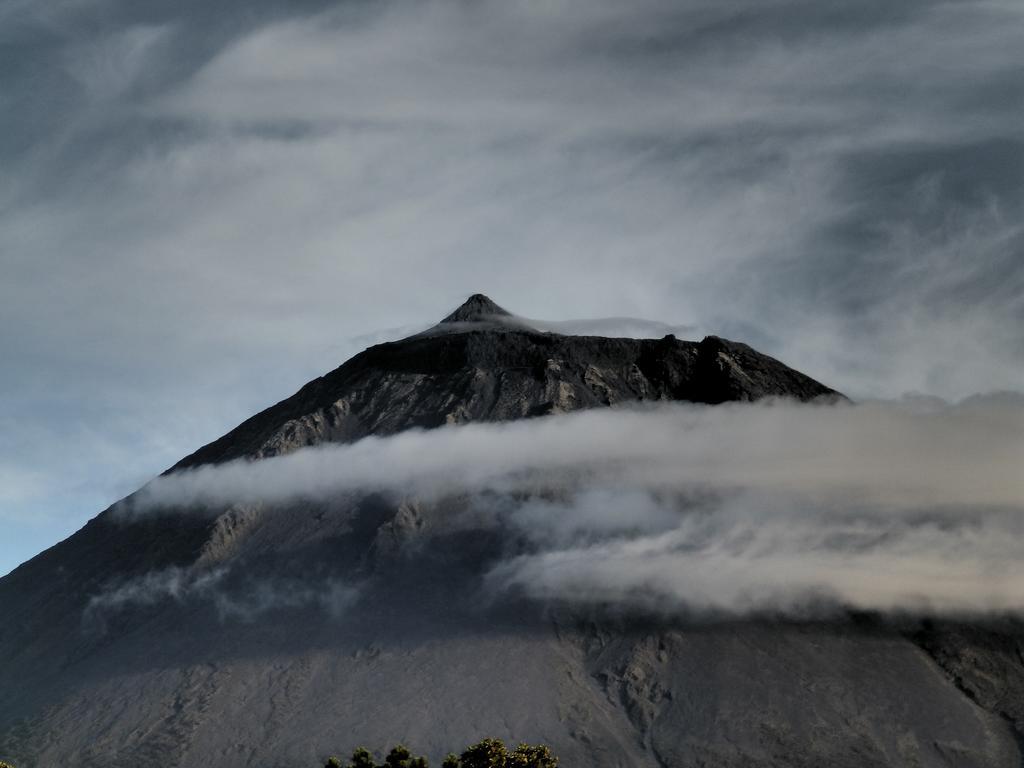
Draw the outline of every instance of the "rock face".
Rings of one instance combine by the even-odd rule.
[[[297,394],[249,419],[233,431],[182,460],[175,468],[227,461],[239,457],[264,458],[326,441],[347,441],[370,435],[389,435],[409,428],[478,421],[503,421],[635,401],[678,400],[702,403],[754,400],[775,395],[806,400],[842,397],[838,393],[744,344],[710,336],[699,342],[681,341],[669,335],[659,340],[568,336],[535,331],[484,296],[474,295],[433,329],[405,340],[373,346],[328,374],[307,384]]]
[[[498,324],[506,324],[513,320],[513,315],[483,294],[473,294],[463,304],[441,321],[442,324],[494,322]]]
[[[432,501],[366,494],[274,507],[256,504],[127,519],[107,510],[66,540],[0,580],[4,631],[0,638],[0,756],[20,766],[316,766],[328,753],[403,741],[433,756],[486,736],[551,743],[567,766],[1017,766],[1024,668],[1013,630],[836,621],[828,625],[757,621],[706,625],[624,619],[511,600],[485,603],[477,589],[480,573],[510,544],[492,530],[448,523],[476,503],[469,496]],[[317,444],[467,422],[509,420],[645,400],[684,400],[710,404],[775,396],[808,400],[843,396],[743,344],[709,336],[701,342],[573,337],[539,332],[479,294],[425,333],[367,350],[179,462],[171,471],[243,458],[257,460]]]

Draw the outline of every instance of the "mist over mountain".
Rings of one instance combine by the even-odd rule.
[[[549,743],[569,766],[1017,766],[1024,723],[1020,483],[1014,471],[1024,416],[1020,397],[853,405],[841,394],[744,344],[713,336],[697,341],[571,336],[538,329],[478,293],[422,334],[371,347],[197,451],[0,581],[0,679],[9,681],[0,704],[0,755],[20,766],[219,766],[314,765],[332,751],[404,741],[436,759],[452,745],[486,737]]]

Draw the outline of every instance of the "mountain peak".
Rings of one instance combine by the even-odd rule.
[[[511,313],[498,305],[487,296],[483,294],[478,293],[472,295],[460,306],[440,322],[443,323],[451,323],[492,321],[499,318],[512,318]]]
[[[598,624],[598,608],[578,631],[569,603],[529,603],[525,593],[508,602],[477,597],[506,554],[543,557],[525,535],[510,542],[509,504],[546,503],[564,472],[557,463],[540,469],[536,491],[460,489],[458,477],[389,488],[374,481],[322,498],[188,505],[146,514],[126,500],[0,581],[0,680],[22,681],[0,701],[0,756],[25,765],[183,765],[196,755],[195,764],[244,768],[250,749],[281,765],[328,752],[331,732],[379,745],[396,734],[418,738],[435,757],[448,749],[437,734],[478,739],[478,732],[551,733],[570,765],[657,765],[654,753],[623,751],[623,744],[646,744],[629,698],[583,740],[572,722],[542,720],[562,706],[585,713],[607,707],[607,695],[596,685],[523,687],[520,680],[545,681],[556,666],[579,680],[617,680],[621,670],[640,666],[662,690],[696,689],[699,700],[717,700],[717,677],[690,679],[691,656],[651,661],[651,624],[631,624],[613,612],[611,624]],[[827,387],[739,342],[564,335],[537,331],[478,293],[429,332],[370,347],[176,464],[173,470],[290,455],[304,448],[461,424],[496,423],[644,402],[722,403],[781,396],[802,400],[841,397]],[[828,660],[816,645],[794,646],[790,635],[768,636],[759,626],[739,639],[731,624],[724,635],[696,648],[698,664],[744,668],[750,647],[793,648],[775,667],[810,657],[814,666],[798,668],[793,677],[817,674]],[[435,712],[410,732],[394,702],[412,687],[438,690],[471,707],[451,718]],[[236,704],[245,695],[286,705],[264,711],[274,727],[263,728]],[[778,673],[770,671],[768,682],[734,692],[732,702],[760,701],[777,694]],[[733,733],[770,715],[741,706],[722,732]],[[871,680],[836,717],[848,723],[877,689]],[[919,696],[934,696],[936,671],[914,667]],[[844,767],[862,765],[862,729],[841,732],[854,750]],[[834,666],[843,670],[851,647],[856,634],[843,629]],[[832,699],[812,698],[802,721],[822,716]],[[980,715],[965,702],[963,714],[943,704],[940,717],[963,720]],[[564,488],[582,487],[584,473],[574,467],[565,472]],[[855,671],[824,685],[849,690],[860,678]],[[669,700],[658,722],[689,716]],[[730,743],[713,764],[741,765]],[[594,637],[609,638],[598,654],[578,651]],[[126,690],[138,706],[118,717]],[[978,750],[974,766],[1001,764]],[[807,697],[797,690],[785,705],[802,707]],[[907,651],[903,658],[925,665],[926,654]],[[354,630],[338,632],[337,610]],[[903,681],[895,665],[881,678]],[[168,697],[180,699],[181,707],[166,713]],[[512,661],[494,665],[495,647]],[[680,645],[659,639],[668,655]],[[365,711],[385,713],[368,725]],[[721,656],[719,647],[736,648],[736,656]],[[926,747],[940,734],[919,737]],[[293,743],[286,733],[307,734]]]

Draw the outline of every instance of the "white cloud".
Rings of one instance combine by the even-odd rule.
[[[1024,481],[1018,473],[1024,454],[1024,398],[992,395],[951,405],[932,399],[858,405],[811,406],[785,402],[706,407],[667,405],[655,408],[592,411],[500,425],[468,425],[306,449],[287,456],[196,468],[156,479],[120,508],[120,514],[199,514],[238,502],[288,503],[297,500],[323,500],[354,491],[381,491],[440,500],[465,494],[492,525],[509,525],[530,543],[527,553],[498,564],[486,578],[489,586],[545,599],[607,603],[646,610],[748,611],[804,611],[821,602],[868,609],[955,612],[1024,609]],[[432,521],[435,530],[444,530],[444,518]]]
[[[358,598],[359,588],[332,578],[313,584],[295,579],[277,578],[265,576],[243,578],[239,584],[230,584],[231,567],[225,566],[211,569],[192,569],[173,567],[157,570],[111,585],[91,597],[83,612],[82,621],[83,631],[92,634],[105,634],[110,620],[122,612],[171,601],[180,604],[203,604],[211,606],[217,613],[220,621],[252,621],[269,612],[314,606],[338,619]]]
[[[640,530],[676,511],[675,524],[654,532],[577,542],[516,557],[496,566],[487,577],[491,588],[501,591],[513,590],[538,599],[603,604],[639,612],[812,615],[843,608],[869,610],[968,615],[995,612],[1020,613],[1024,608],[1024,570],[1020,540],[1024,527],[1021,508],[995,510],[961,507],[911,515],[873,508],[862,510],[840,504],[816,505],[793,497],[759,493],[744,493],[695,505],[664,503],[657,517],[644,517],[644,506],[629,498],[618,499],[620,522],[631,521]],[[565,524],[591,520],[589,501],[585,498],[548,510]]]
[[[536,482],[543,485],[550,476],[558,486],[561,472],[592,471],[617,487],[734,489],[743,488],[798,494],[814,499],[915,509],[924,505],[1018,505],[1024,497],[1024,481],[1016,470],[1024,454],[1024,401],[1015,396],[991,397],[945,406],[932,401],[809,406],[786,402],[711,406],[667,405],[648,408],[604,409],[504,424],[476,424],[425,431],[413,430],[387,438],[369,437],[352,444],[329,444],[255,462],[243,459],[220,465],[206,465],[158,477],[119,506],[126,515],[170,507],[223,506],[238,502],[283,502],[297,497],[320,498],[353,490],[388,489],[434,495]]]

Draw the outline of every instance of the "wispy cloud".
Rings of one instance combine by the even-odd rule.
[[[357,351],[345,340],[386,328],[428,325],[470,293],[483,291],[526,317],[640,317],[737,337],[854,396],[895,397],[912,390],[959,398],[978,391],[1018,387],[1024,362],[1024,259],[1020,47],[1024,16],[1018,4],[989,2],[781,0],[733,3],[582,0],[335,4],[314,0],[209,4],[190,0],[158,7],[119,0],[77,0],[48,3],[0,2],[0,109],[6,118],[0,146],[0,354],[5,362],[0,422],[30,423],[32,470],[45,472],[55,488],[74,462],[109,486],[163,467]],[[122,445],[119,459],[93,463],[89,435]],[[23,443],[5,450],[8,465],[26,455]]]
[[[810,406],[786,402],[706,407],[675,405],[644,409],[602,410],[501,425],[469,425],[301,450],[288,456],[203,467],[157,478],[124,504],[120,514],[201,514],[240,501],[285,504],[298,499],[322,500],[353,491],[383,491],[434,499],[477,493],[472,505],[495,505],[498,524],[510,526],[531,545],[528,552],[495,566],[487,584],[546,599],[619,603],[660,610],[795,611],[815,601],[864,608],[951,611],[1024,610],[1024,486],[1018,470],[1024,445],[1024,398],[998,395],[949,404],[927,398],[904,402]]]
[[[1020,613],[1024,608],[1024,569],[1021,565],[1024,510],[967,506],[925,507],[912,513],[856,504],[817,503],[784,494],[744,492],[700,500],[612,495],[603,502],[619,514],[612,529],[621,533],[596,537],[588,524],[594,517],[594,501],[588,494],[545,507],[545,512],[560,521],[553,526],[538,525],[534,513],[521,520],[528,535],[551,528],[580,530],[579,539],[501,562],[488,575],[488,585],[499,592],[511,590],[537,599],[606,605],[637,612],[744,615],[750,613],[807,616],[849,608],[915,613],[973,615],[995,612]]]
[[[122,612],[169,602],[178,604],[207,605],[213,607],[221,621],[253,621],[272,611],[316,606],[332,617],[340,617],[358,599],[359,587],[334,579],[321,580],[315,583],[298,579],[265,576],[242,578],[241,583],[230,583],[231,565],[208,569],[194,569],[174,567],[154,571],[117,583],[111,584],[90,598],[83,611],[82,624],[85,633],[102,635],[107,631],[110,621]]]
[[[542,481],[568,471],[600,469],[601,482],[649,487],[754,488],[902,507],[955,504],[1005,505],[1021,503],[1024,487],[1018,473],[1024,430],[1024,400],[1017,396],[992,396],[949,405],[936,401],[810,406],[787,402],[715,406],[665,405],[647,408],[605,409],[505,424],[476,424],[427,431],[415,430],[384,438],[369,437],[352,444],[330,444],[256,462],[244,460],[189,469],[154,479],[118,507],[123,514],[141,514],[162,508],[224,506],[240,502],[283,502],[297,497],[320,498],[352,490],[398,490],[433,495],[521,483],[524,478]]]

